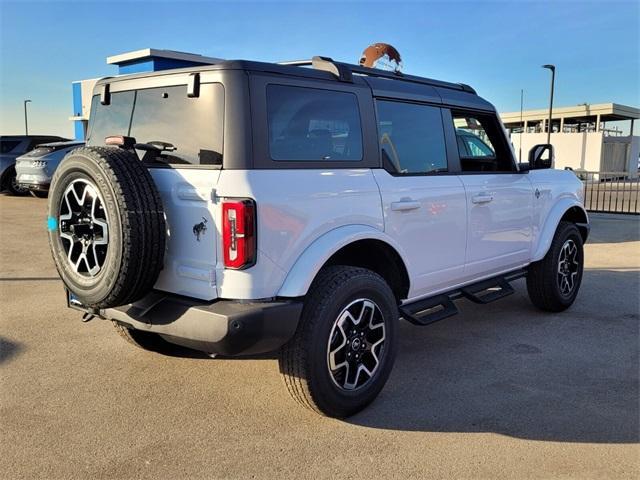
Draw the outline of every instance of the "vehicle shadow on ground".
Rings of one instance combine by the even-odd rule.
[[[638,327],[638,272],[599,271],[586,272],[582,291],[577,302],[569,311],[559,314],[550,314],[538,311],[528,303],[522,282],[518,283],[516,295],[488,306],[461,305],[461,315],[428,327],[415,327],[403,321],[400,330],[399,354],[389,382],[377,400],[363,412],[346,420],[350,423],[374,428],[409,431],[448,432],[492,432],[514,437],[546,441],[605,443],[637,443],[640,439]],[[607,289],[626,288],[624,294],[635,296],[621,307],[614,295],[607,299]]]
[[[166,356],[178,358],[184,358],[208,360],[235,360],[239,361],[246,360],[277,360],[278,356],[277,352],[265,353],[267,354],[238,356],[231,357],[220,355],[212,355],[185,347],[173,344],[168,342],[153,350],[157,353],[160,353]]]
[[[9,340],[3,337],[0,337],[0,364],[4,363],[8,361],[13,357],[17,355],[23,349],[21,345],[16,342],[9,341]]]

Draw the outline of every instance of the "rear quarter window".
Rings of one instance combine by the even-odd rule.
[[[356,95],[352,93],[318,89],[277,85],[268,85],[267,90],[267,110],[270,157],[276,161],[360,161],[363,157],[362,134],[359,109]]]

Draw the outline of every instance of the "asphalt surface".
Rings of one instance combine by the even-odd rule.
[[[638,478],[640,474],[639,421],[639,333],[640,223],[638,217],[594,216],[591,242],[586,247],[587,268],[577,303],[564,314],[545,314],[532,308],[521,280],[516,283],[517,294],[485,307],[460,302],[461,314],[427,328],[401,324],[400,352],[392,376],[379,398],[365,411],[345,421],[322,418],[297,406],[286,394],[275,358],[240,360],[201,357],[180,350],[167,357],[134,348],[118,337],[107,321],[80,322],[80,314],[66,309],[61,282],[57,279],[46,241],[44,200],[0,195],[0,477],[7,478],[287,478]]]

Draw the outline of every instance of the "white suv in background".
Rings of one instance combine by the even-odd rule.
[[[545,311],[562,311],[575,301],[583,271],[583,246],[589,231],[580,182],[571,172],[552,170],[553,147],[541,144],[530,152],[529,163],[518,165],[494,107],[468,86],[376,70],[314,57],[312,61],[282,64],[230,60],[210,66],[103,79],[95,86],[87,146],[69,153],[55,172],[49,198],[49,237],[54,260],[67,289],[69,306],[84,311],[86,320],[95,317],[112,320],[118,332],[137,346],[160,351],[168,342],[220,355],[249,355],[279,350],[280,370],[294,399],[321,414],[340,417],[358,412],[377,396],[390,374],[397,348],[398,318],[423,326],[454,314],[459,297],[483,304],[513,293],[510,281],[525,276],[531,301]]]

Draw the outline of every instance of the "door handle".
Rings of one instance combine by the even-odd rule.
[[[420,202],[411,200],[400,200],[402,201],[392,202],[391,205],[391,211],[407,211],[412,210],[419,209],[421,206]]]
[[[477,204],[481,204],[490,202],[494,199],[493,195],[482,193],[484,194],[479,194],[472,197],[472,203]]]

